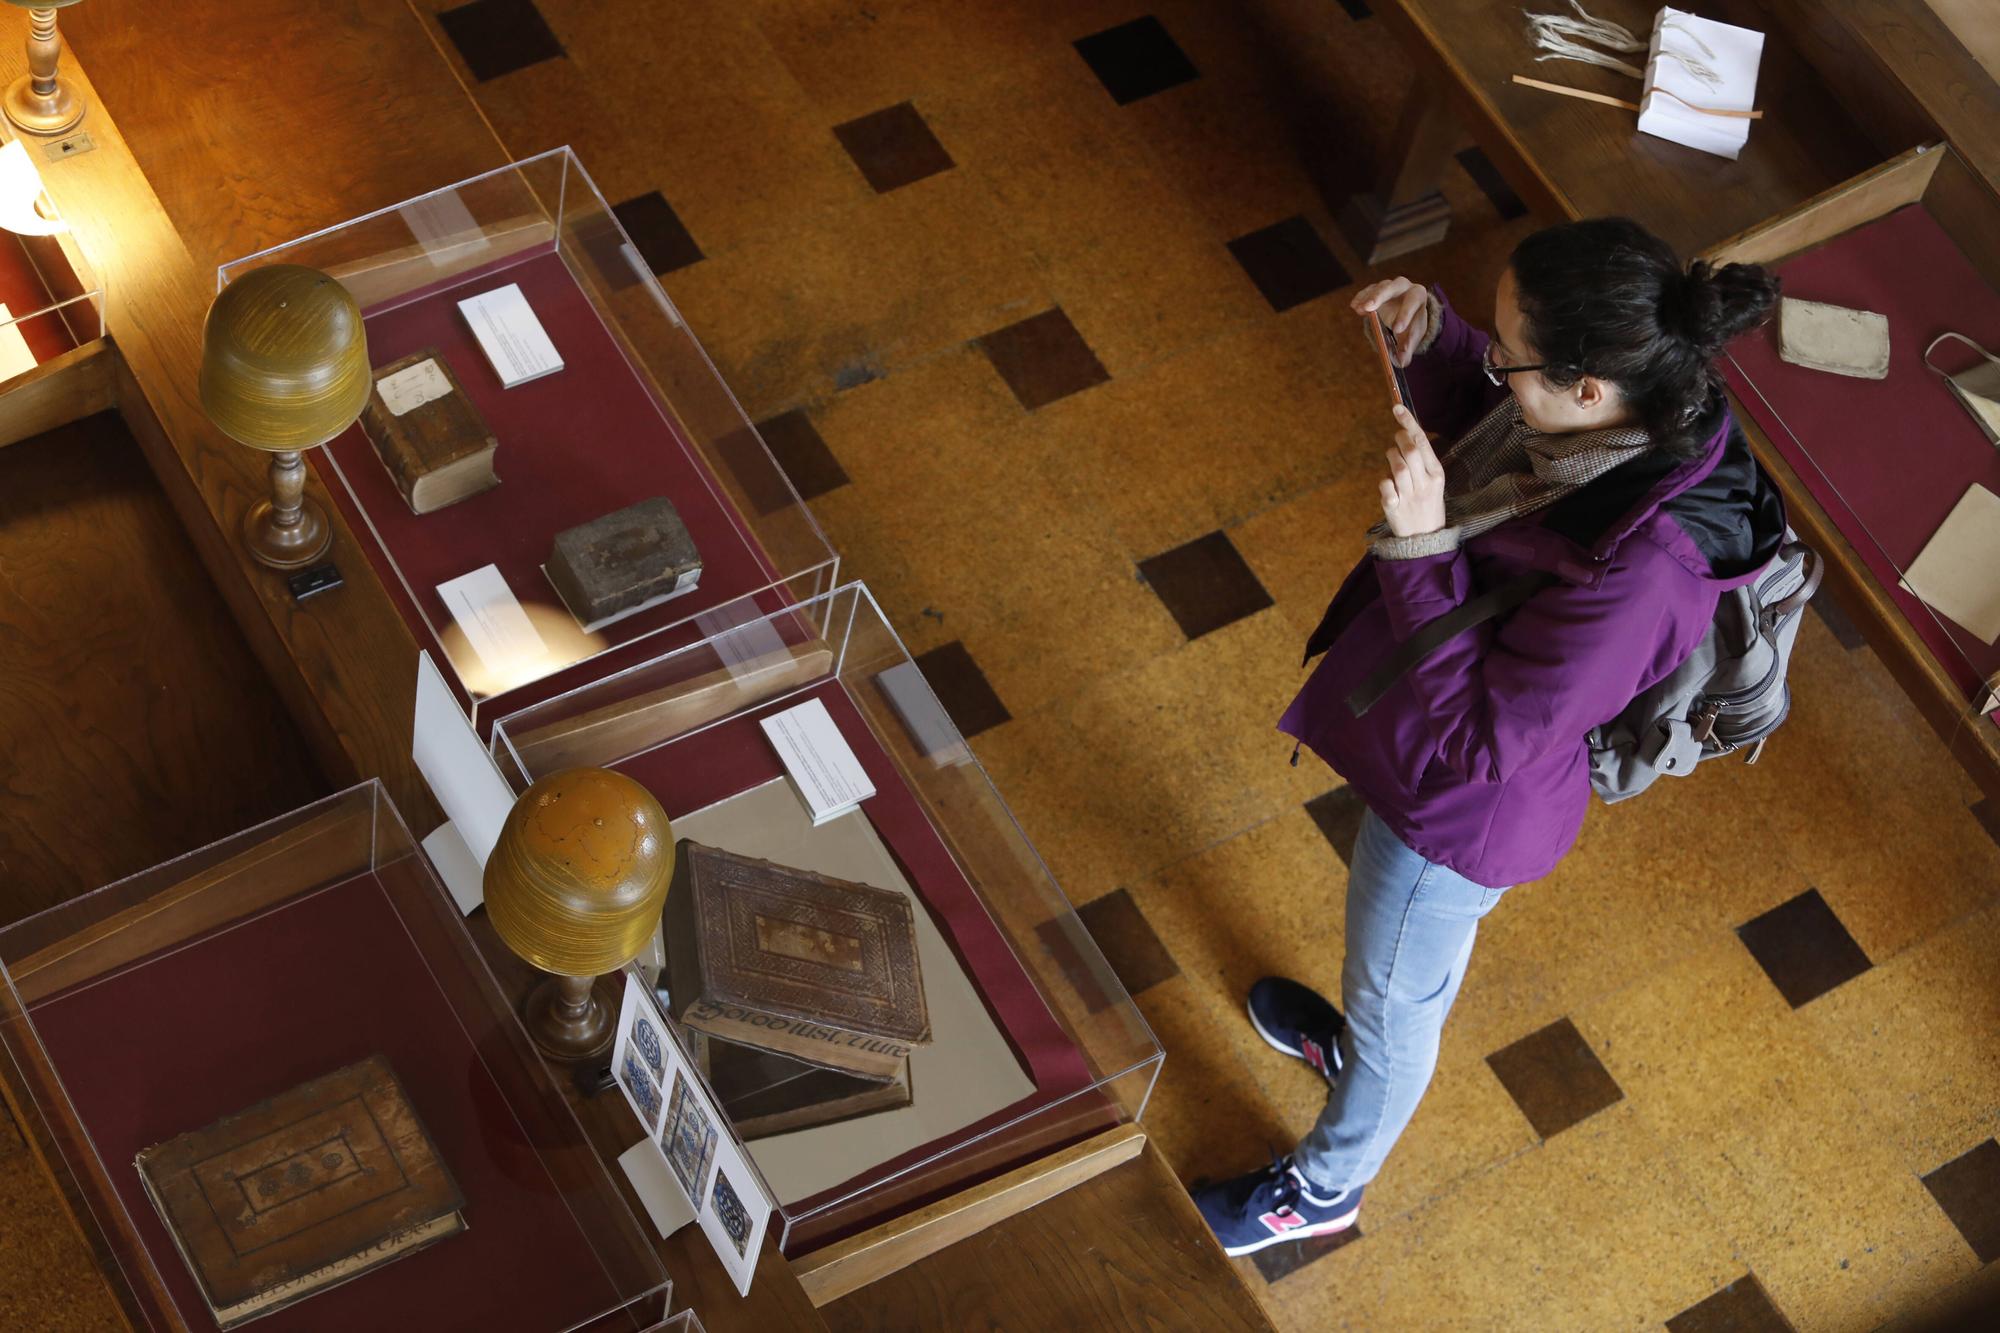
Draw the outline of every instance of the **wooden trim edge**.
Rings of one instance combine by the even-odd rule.
[[[1064,1150],[963,1191],[910,1214],[791,1261],[792,1270],[815,1307],[822,1307],[1138,1156],[1146,1141],[1144,1129],[1136,1123],[1117,1126]]]
[[[116,400],[113,360],[117,354],[107,338],[88,341],[25,371],[0,388],[0,448],[60,427],[113,407]]]

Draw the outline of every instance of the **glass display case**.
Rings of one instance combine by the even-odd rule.
[[[104,292],[59,215],[40,191],[31,161],[10,143],[0,148],[0,390],[20,375],[104,336]]]
[[[910,903],[930,1040],[912,1050],[895,1081],[825,1086],[824,1071],[769,1057],[769,1049],[678,1026],[775,1205],[772,1227],[788,1257],[806,1253],[1140,1117],[1163,1057],[1160,1045],[864,586],[851,583],[498,720],[492,736],[495,758],[518,786],[573,765],[607,766],[641,781],[661,802],[679,839],[902,896]],[[851,810],[815,824],[761,722],[811,701],[822,705],[875,791]],[[760,946],[859,974],[873,945],[849,940],[838,923],[797,936],[774,918],[759,923]],[[643,986],[666,988],[668,952],[686,941],[658,936],[634,966]],[[673,923],[678,880],[664,916]]]
[[[258,1330],[643,1330],[668,1310],[669,1277],[442,889],[379,783],[370,782],[0,930],[0,1038],[13,1065],[7,1083],[22,1128],[39,1149],[135,1328],[216,1330],[210,1298],[192,1265],[215,1261],[187,1225],[167,1223],[171,1185],[143,1178],[135,1160],[150,1149],[230,1124],[242,1150],[204,1157],[257,1169],[195,1167],[191,1175],[227,1235],[233,1262],[371,1207],[420,1174],[406,1148],[408,1136],[369,1093],[364,1113],[333,1115],[307,1148],[272,1147],[310,1117],[270,1114],[290,1093],[379,1056],[454,1189],[461,1230],[258,1316]]]
[[[2000,642],[1987,642],[1919,597],[1906,579],[1914,562],[1974,486],[2000,495],[2000,451],[1942,374],[1980,363],[1977,353],[1951,339],[1938,344],[1927,366],[1925,351],[1940,335],[1954,332],[2000,353],[2000,207],[1949,148],[1937,146],[1913,151],[1723,246],[1714,257],[1770,264],[1783,282],[1785,296],[1885,315],[1890,355],[1882,378],[1859,378],[1796,365],[1780,356],[1777,319],[1731,343],[1722,369],[1745,414],[1825,513],[1927,652],[1961,726],[1994,743],[1991,682],[2000,682]],[[1990,601],[1994,571],[1967,569],[1950,573],[1956,582],[1985,580]]]
[[[363,312],[372,367],[416,370],[347,432],[311,454],[422,644],[436,644],[476,725],[712,631],[713,627],[796,603],[835,586],[837,560],[811,515],[601,194],[568,148],[541,154],[220,267],[218,288],[262,265],[300,264],[328,272],[351,290]],[[584,526],[660,498],[671,504],[677,540],[690,541],[700,568],[676,580],[634,582],[634,599],[584,600],[557,565],[557,538],[598,541]],[[419,514],[390,471],[386,427],[435,398],[470,406],[460,438],[495,440],[489,466],[499,483]],[[530,323],[546,335],[553,373],[503,379],[489,353],[505,359],[535,339]],[[516,288],[530,315],[497,323],[460,304],[475,297],[510,298]],[[421,446],[435,451],[402,468],[458,466],[466,445],[446,434]],[[629,530],[598,543],[619,578],[630,574],[633,538]]]

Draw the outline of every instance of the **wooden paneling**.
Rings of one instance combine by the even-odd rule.
[[[166,212],[212,291],[214,266],[501,165],[508,159],[431,45],[404,0],[254,0],[189,9],[176,21],[143,0],[96,0],[63,13],[61,29],[78,62],[94,79],[93,105],[105,108],[124,130]],[[92,114],[80,128],[95,134],[99,118]],[[85,242],[93,260],[102,249]]]
[[[113,407],[115,399],[114,353],[106,340],[96,340],[70,350],[36,366],[0,386],[0,446],[15,443]]]
[[[294,726],[252,657],[121,419],[102,413],[0,451],[0,735],[5,737],[7,778],[0,814],[0,916],[11,921],[314,800],[324,790]]]
[[[888,1275],[860,1292],[828,1305],[820,1311],[835,1333],[899,1333],[919,1329],[1090,1330],[1094,1333],[1163,1329],[1236,1330],[1270,1330],[1272,1326],[1242,1284],[1155,1149],[1148,1145],[1138,1157],[981,1233],[976,1239]],[[977,1262],[963,1252],[976,1248]]]
[[[794,1264],[803,1285],[816,1306],[828,1304],[963,1240],[1133,1158],[1145,1147],[1144,1130],[1126,1123],[1028,1166],[1002,1175],[895,1221],[817,1250]]]

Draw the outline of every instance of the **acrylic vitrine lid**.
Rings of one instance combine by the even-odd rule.
[[[913,912],[931,1039],[909,1053],[905,1087],[853,1102],[856,1087],[791,1095],[754,1069],[757,1045],[694,1032],[693,1050],[708,1049],[708,1075],[776,1206],[774,1221],[788,1256],[899,1215],[913,1205],[1140,1115],[1162,1052],[1147,1025],[865,588],[853,583],[782,612],[759,618],[498,722],[495,754],[516,781],[578,763],[605,764],[638,780],[658,797],[682,838],[907,897]],[[876,791],[849,814],[815,825],[760,724],[807,701],[824,707]],[[647,983],[667,986],[666,1011],[686,1008],[668,984],[667,953],[686,943],[665,933],[637,965]],[[726,1077],[714,1047],[736,1044]],[[742,1110],[752,1093],[759,1126]],[[803,1104],[808,1125],[787,1118]]]
[[[475,718],[512,711],[707,633],[696,623],[739,604],[769,611],[832,587],[836,557],[789,480],[574,154],[558,148],[221,267],[219,287],[271,264],[306,264],[339,278],[362,305],[373,367],[443,365],[425,383],[450,386],[494,444],[490,469],[499,481],[445,506],[416,514],[377,449],[396,413],[387,399],[313,456],[421,639],[434,644]],[[700,568],[671,578],[637,561],[628,596],[583,595],[570,563],[602,524],[655,525],[660,500],[672,506],[670,545],[692,542]],[[515,382],[491,348],[492,326],[460,302],[512,296],[548,341],[561,368]],[[422,407],[412,390],[396,403]]]
[[[374,1056],[390,1069],[460,1196],[463,1231],[260,1318],[258,1328],[512,1328],[537,1333],[583,1328],[615,1311],[653,1309],[669,1283],[660,1261],[473,946],[464,925],[378,783],[371,782],[0,930],[0,1038],[28,1095],[23,1125],[58,1175],[119,1297],[140,1327],[210,1329],[217,1324],[133,1163],[140,1153]]]

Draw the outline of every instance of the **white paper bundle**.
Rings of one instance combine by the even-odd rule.
[[[1753,108],[1764,34],[1756,31],[1710,20],[1670,8],[1659,10],[1650,42],[1638,127],[1640,131],[1729,159],[1737,158],[1749,135],[1750,119],[1711,115],[1694,108],[1745,111]]]

